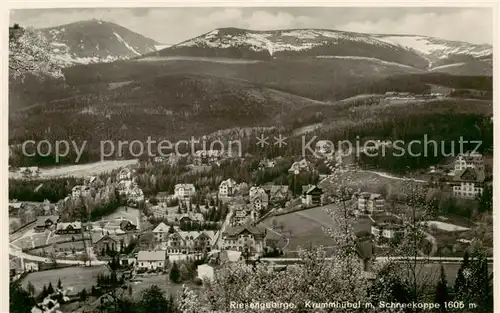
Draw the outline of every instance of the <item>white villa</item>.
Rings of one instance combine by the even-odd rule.
[[[237,191],[237,184],[235,180],[231,178],[228,179],[223,181],[222,181],[219,187],[219,191],[218,193],[219,197],[224,198],[231,197],[235,195]]]
[[[374,193],[364,192],[354,194],[353,198],[357,201],[357,209],[361,212],[367,212],[372,213],[376,211],[383,211],[385,206],[385,199],[380,194]]]
[[[194,185],[192,184],[176,184],[174,188],[174,197],[175,197],[180,200],[189,200],[189,198],[195,194],[196,190]]]

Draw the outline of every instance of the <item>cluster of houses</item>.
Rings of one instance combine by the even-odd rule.
[[[470,199],[474,199],[483,194],[486,176],[485,164],[483,154],[468,152],[458,155],[454,162],[452,171],[448,171],[434,167],[431,167],[429,172],[431,185],[432,185],[446,191],[450,191],[455,198]]]
[[[181,231],[180,227],[174,226],[168,226],[162,222],[154,228],[152,232],[155,243],[160,250],[166,251],[170,254],[193,254],[200,253],[211,250],[215,236],[214,231],[202,230],[204,231]]]
[[[14,231],[34,222],[36,222],[38,217],[42,218],[46,216],[53,215],[57,213],[57,208],[56,204],[49,202],[51,201],[45,200],[42,202],[24,202],[18,201],[14,199],[8,203],[10,223],[10,231]]]
[[[343,146],[339,143],[336,144],[338,145],[336,148],[334,143],[328,140],[318,140],[315,145],[315,150],[314,150],[316,158],[325,159],[330,165],[334,163],[335,167],[339,168],[343,168],[351,166],[355,163],[355,154],[350,147]]]
[[[183,213],[168,211],[165,202],[174,198],[181,200],[191,198],[197,190],[192,184],[176,184],[174,196],[163,192],[157,195],[158,204],[150,208],[154,216],[169,221],[158,224],[152,231],[155,244],[155,250],[166,251],[170,257],[180,254],[196,256],[205,251],[210,251],[215,248],[223,250],[232,250],[251,253],[253,255],[264,252],[266,231],[253,226],[256,222],[267,210],[272,203],[284,203],[291,198],[289,187],[285,185],[269,185],[248,187],[247,183],[238,183],[233,179],[229,178],[220,183],[217,193],[217,197],[221,202],[226,204],[232,213],[228,218],[226,228],[216,233],[207,230],[195,231],[181,231],[183,224],[203,222],[203,214],[191,211]],[[308,188],[309,194],[307,198],[311,203],[317,203],[314,188]],[[143,260],[144,264],[150,264]]]
[[[249,257],[257,255],[262,255],[266,246],[266,229],[249,224],[228,227],[221,235],[221,243],[216,246],[217,234],[213,231],[182,231],[177,227],[160,223],[153,231],[153,236],[155,244],[155,250],[139,251],[135,263],[136,268],[142,270],[152,270],[163,269],[167,260],[173,260],[184,259],[188,256],[192,256],[193,258],[200,257],[202,253],[217,254],[225,255],[228,260],[238,261],[243,256]]]
[[[211,150],[199,150],[194,153],[191,157],[192,157],[192,163],[199,166],[204,165],[219,165],[219,162],[223,159],[224,155],[223,151],[219,150],[209,149]]]
[[[180,227],[191,225],[196,223],[201,224],[205,221],[205,216],[201,213],[191,211],[182,213],[170,211],[169,210],[165,202],[162,202],[157,205],[152,206],[148,209],[149,211],[155,219],[160,219],[167,222],[170,225],[182,226]]]

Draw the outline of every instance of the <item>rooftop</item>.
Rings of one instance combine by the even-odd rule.
[[[166,252],[164,251],[139,251],[137,259],[139,261],[165,261],[166,259]]]

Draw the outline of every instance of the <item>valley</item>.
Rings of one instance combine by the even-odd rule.
[[[450,304],[453,300],[477,303],[488,312],[492,300],[493,226],[493,45],[464,42],[417,33],[366,32],[323,28],[314,22],[309,29],[298,22],[286,29],[209,24],[197,19],[181,28],[196,29],[177,42],[159,40],[182,30],[169,22],[182,8],[169,11],[156,27],[160,34],[149,39],[142,31],[151,28],[156,16],[144,17],[158,9],[124,9],[119,13],[137,22],[131,30],[101,16],[37,28],[17,23],[9,27],[9,250],[11,307],[20,307],[19,313],[74,312],[78,313],[213,312],[241,313],[254,311],[228,309],[228,303],[278,302],[298,305],[290,312],[305,312],[302,302],[310,300],[375,303],[382,301]],[[67,144],[65,154],[58,149]]]

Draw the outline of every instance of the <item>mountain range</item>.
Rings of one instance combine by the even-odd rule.
[[[492,45],[480,45],[463,42],[444,40],[426,36],[412,35],[390,35],[368,34],[322,29],[293,29],[269,31],[257,31],[234,28],[220,28],[151,54],[158,56],[185,56],[239,58],[265,60],[300,57],[333,58],[370,58],[383,62],[390,62],[423,70],[447,72],[450,67],[457,73],[457,68],[468,68],[469,72],[463,74],[485,74],[491,71]],[[476,65],[479,69],[472,73],[471,63]]]
[[[492,47],[487,45],[477,45],[414,35],[380,35],[313,29],[254,31],[232,28],[221,28],[168,47],[113,23],[91,20],[43,30],[50,40],[55,58],[67,61],[63,71],[65,79],[11,81],[9,85],[9,143],[15,144],[34,138],[54,141],[63,139],[88,140],[93,147],[92,159],[98,156],[99,142],[105,140],[141,140],[147,137],[181,139],[219,132],[232,134],[233,130],[284,127],[289,137],[298,129],[320,124],[322,129],[335,129],[348,132],[353,127],[371,127],[379,123],[378,118],[396,120],[402,117],[420,120],[437,113],[464,118],[469,114],[488,115],[491,111],[492,77]],[[477,99],[451,98],[423,105],[418,103],[398,106],[370,105],[389,91],[401,91],[417,93],[448,92],[453,89],[472,90],[481,96]]]
[[[100,63],[133,58],[180,57],[226,58],[264,61],[268,60],[310,57],[317,58],[359,59],[372,62],[388,62],[394,65],[435,72],[446,72],[459,75],[492,75],[492,46],[485,44],[481,45],[417,35],[368,34],[324,29],[296,29],[257,31],[238,28],[220,28],[173,45],[165,45],[113,23],[94,19],[48,28],[40,29],[50,41],[54,57],[66,66],[78,64]]]

